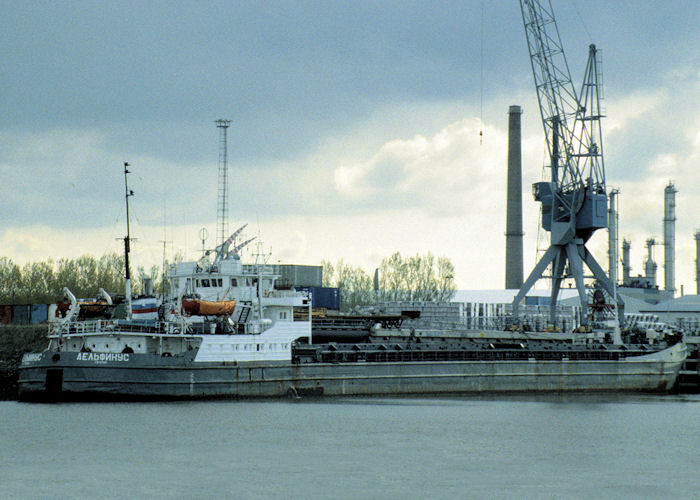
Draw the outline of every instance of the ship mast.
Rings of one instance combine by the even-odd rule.
[[[128,188],[128,180],[127,176],[130,172],[127,167],[131,166],[128,162],[124,162],[125,195],[126,211],[126,223],[127,233],[124,239],[125,263],[125,295],[127,303],[127,318],[131,319],[132,315],[131,292],[130,272],[129,263],[130,241],[129,209],[129,197],[134,195],[134,192]]]

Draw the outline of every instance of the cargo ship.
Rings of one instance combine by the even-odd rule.
[[[65,288],[66,305],[55,309],[56,318],[49,323],[48,346],[45,351],[25,354],[19,370],[19,398],[26,401],[236,398],[270,398],[323,396],[481,393],[485,392],[668,391],[673,387],[686,354],[685,344],[668,342],[621,344],[593,341],[577,342],[576,333],[564,340],[521,332],[466,331],[454,336],[422,335],[401,327],[401,318],[384,316],[338,317],[343,327],[328,328],[328,318],[314,327],[309,293],[276,289],[274,269],[263,262],[244,266],[236,247],[231,251],[219,248],[214,259],[178,263],[170,270],[170,299],[162,300],[146,299],[148,309],[139,307],[140,299],[133,300],[131,314],[119,319],[112,317],[111,297],[103,291],[98,299],[81,301]]]

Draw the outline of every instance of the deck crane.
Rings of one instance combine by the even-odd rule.
[[[548,267],[552,264],[551,322],[556,325],[556,301],[563,279],[573,276],[580,299],[582,324],[586,325],[588,321],[586,291],[584,285],[583,266],[584,262],[604,290],[617,302],[619,320],[623,318],[624,301],[615,293],[614,285],[584,245],[596,230],[607,227],[607,202],[602,142],[600,101],[602,97],[599,64],[595,45],[589,45],[589,56],[580,93],[576,92],[572,82],[550,1],[521,0],[520,4],[534,79],[550,161],[551,181],[533,183],[533,198],[541,204],[542,228],[550,233],[550,246],[525,281],[513,301],[513,320],[517,325],[519,304]]]

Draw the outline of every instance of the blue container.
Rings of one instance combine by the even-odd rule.
[[[32,304],[31,307],[31,317],[30,319],[32,324],[46,322],[48,318],[48,304]]]
[[[324,287],[309,287],[312,294],[312,307],[320,307],[333,310],[340,310],[340,294],[338,288]]]
[[[319,287],[311,286],[309,287],[295,287],[296,290],[310,292],[312,295],[312,307],[324,308],[332,310],[340,310],[340,294],[338,288],[326,287]]]

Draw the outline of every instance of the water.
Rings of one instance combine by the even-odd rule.
[[[348,398],[298,402],[284,401],[258,402],[216,401],[164,403],[29,404],[0,401],[0,498],[489,498],[700,498],[700,426],[700,396],[591,395],[471,398]]]

